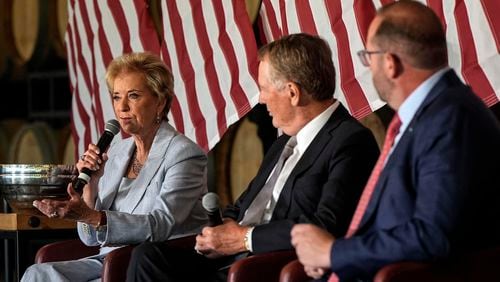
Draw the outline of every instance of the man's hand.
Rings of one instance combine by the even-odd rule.
[[[297,224],[292,228],[291,235],[292,239],[291,243],[295,247],[297,256],[300,262],[305,266],[305,270],[308,275],[314,278],[319,278],[325,273],[324,269],[329,269],[331,266],[330,255],[331,249],[334,243],[335,239],[330,233],[312,224]]]
[[[244,244],[244,238],[247,231],[248,227],[240,226],[238,223],[231,219],[224,219],[223,224],[215,227],[204,227],[201,234],[196,237],[196,242],[195,249],[199,252],[210,258],[216,258],[224,256],[231,255],[245,251],[246,251]]]
[[[304,270],[307,275],[315,279],[320,279],[324,274],[328,272],[328,270],[323,268],[318,268],[314,267],[304,266]]]

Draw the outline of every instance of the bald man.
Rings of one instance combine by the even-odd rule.
[[[497,245],[500,239],[499,225],[500,157],[500,127],[495,118],[471,89],[462,83],[453,70],[447,67],[447,55],[445,35],[439,19],[430,8],[416,1],[399,1],[380,8],[369,28],[366,49],[358,52],[362,63],[370,69],[378,94],[396,113],[391,126],[394,130],[394,140],[387,135],[387,155],[383,151],[362,196],[345,238],[336,238],[314,225],[300,224],[291,229],[292,241],[299,259],[308,275],[315,278],[329,278],[333,281],[348,281],[354,279],[371,279],[378,269],[390,263],[401,261],[431,261]]]

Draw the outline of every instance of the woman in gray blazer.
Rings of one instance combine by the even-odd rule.
[[[115,114],[123,131],[132,137],[113,143],[107,152],[100,157],[98,147],[91,143],[76,165],[79,171],[86,167],[94,171],[92,179],[84,188],[82,196],[75,192],[71,184],[68,187],[69,201],[44,200],[33,203],[40,211],[48,216],[77,220],[79,238],[87,245],[101,245],[100,255],[73,261],[47,263],[32,265],[26,271],[21,281],[89,281],[100,277],[105,254],[120,246],[148,241],[162,241],[172,238],[199,232],[201,228],[206,222],[206,216],[201,205],[201,197],[206,191],[206,155],[199,147],[167,123],[167,116],[173,96],[173,77],[167,66],[155,55],[148,53],[130,53],[114,59],[108,67],[106,78]]]

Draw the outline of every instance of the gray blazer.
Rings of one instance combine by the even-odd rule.
[[[107,228],[97,231],[93,226],[78,222],[78,232],[81,240],[87,245],[116,246],[139,243],[146,241],[161,241],[180,236],[199,232],[202,226],[206,223],[207,217],[201,205],[201,196],[207,192],[206,181],[206,169],[207,159],[205,154],[199,147],[186,137],[178,132],[167,122],[163,122],[155,137],[147,159],[139,175],[134,182],[133,186],[126,197],[128,204],[124,210],[109,210],[116,196],[121,179],[125,175],[127,167],[135,149],[133,138],[129,138],[113,143],[108,151],[109,158],[104,167],[103,175],[98,182],[98,195],[95,206],[96,210],[105,210],[107,217]]]

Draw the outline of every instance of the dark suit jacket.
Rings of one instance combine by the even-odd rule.
[[[291,173],[284,186],[277,203],[270,222],[255,227],[252,236],[253,251],[257,253],[287,249],[292,249],[290,234],[292,226],[296,223],[313,223],[327,230],[337,236],[343,235],[346,231],[362,190],[378,156],[378,148],[372,133],[353,118],[349,114],[343,106],[339,106],[309,146]],[[284,135],[276,140],[266,155],[256,176],[252,181],[246,191],[239,197],[234,206],[228,206],[223,215],[239,221],[243,218],[245,211],[263,186],[274,167],[289,137]]]
[[[497,244],[500,239],[499,225],[500,187],[500,128],[498,122],[477,96],[459,80],[454,71],[450,70],[441,78],[420,107],[389,158],[379,180],[357,233],[351,239],[337,239],[331,251],[332,270],[343,280],[351,278],[370,278],[381,267],[392,262],[407,260],[433,260]]]

